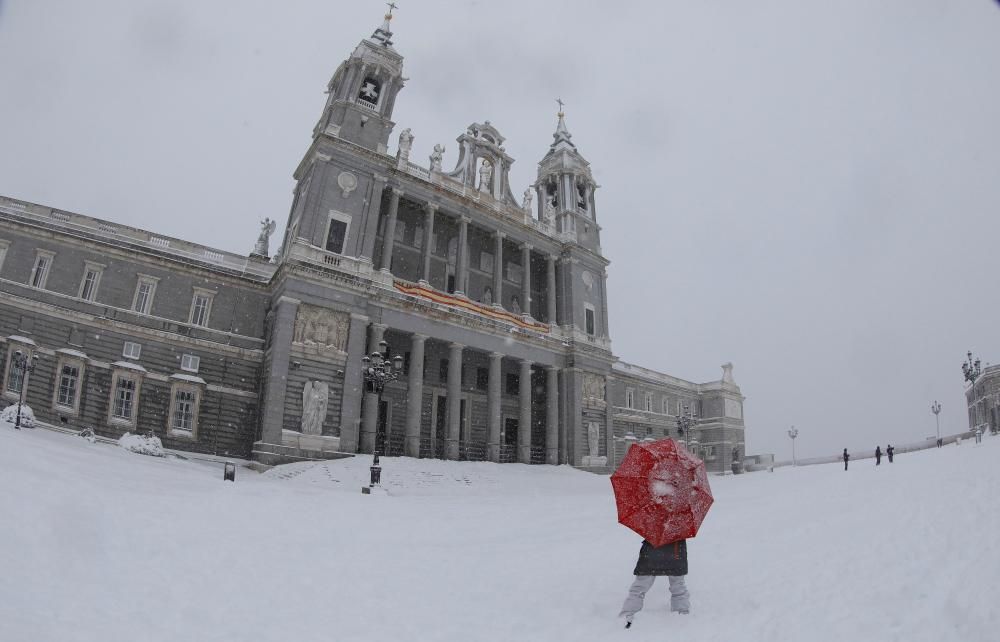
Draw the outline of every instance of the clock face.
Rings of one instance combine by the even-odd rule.
[[[592,289],[594,282],[594,277],[590,272],[585,270],[582,274],[582,280],[587,289]]]

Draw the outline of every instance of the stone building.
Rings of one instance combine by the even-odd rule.
[[[965,391],[969,422],[969,431],[974,433],[978,430],[985,432],[996,433],[1000,428],[1000,365],[986,365],[973,383],[966,385]]]
[[[606,292],[608,260],[602,255],[596,185],[588,162],[576,146],[560,111],[551,144],[539,163],[536,181],[515,198],[502,134],[488,121],[470,124],[458,138],[455,168],[444,168],[444,145],[436,145],[426,167],[411,160],[412,133],[403,128],[394,154],[388,151],[397,97],[404,84],[402,56],[392,47],[389,18],[336,69],[311,143],[295,171],[296,188],[280,246],[271,258],[268,243],[276,223],[265,218],[255,250],[243,256],[99,219],[8,198],[0,198],[0,336],[4,343],[1,404],[15,401],[23,385],[38,418],[117,436],[127,431],[154,432],[171,448],[252,458],[261,465],[358,453],[572,465],[595,470],[611,469],[632,440],[676,434],[680,414],[690,415],[694,425],[685,436],[715,470],[723,470],[743,454],[742,396],[727,363],[721,381],[697,384],[618,361],[611,351]],[[361,359],[384,342],[403,359],[403,371],[379,399],[363,391]],[[10,365],[15,350],[40,355],[36,371],[25,376]]]

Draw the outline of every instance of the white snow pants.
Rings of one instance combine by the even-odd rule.
[[[645,595],[654,583],[656,576],[636,576],[623,605],[619,617],[625,617],[630,620],[634,614],[642,609]],[[687,613],[690,609],[690,600],[685,581],[685,576],[667,576],[669,583],[669,588],[671,596],[671,611],[682,613]]]

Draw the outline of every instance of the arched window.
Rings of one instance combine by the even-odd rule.
[[[357,99],[358,102],[373,109],[377,106],[381,95],[382,87],[382,83],[376,78],[370,76],[365,78],[361,85]]]

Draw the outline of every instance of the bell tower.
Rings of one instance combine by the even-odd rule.
[[[381,26],[376,29],[370,38],[361,41],[347,60],[340,64],[328,85],[328,98],[322,114],[313,132],[314,139],[323,134],[340,138],[372,150],[385,153],[390,135],[395,123],[391,119],[396,97],[405,82],[402,69],[403,57],[393,48],[391,26],[393,3],[389,3],[389,9]]]
[[[540,162],[535,187],[538,193],[538,205],[539,219],[555,226],[558,231],[573,235],[581,246],[600,254],[599,226],[597,225],[594,195],[597,185],[592,175],[589,162],[580,154],[565,123],[562,100],[558,100],[560,108],[557,126],[550,149]]]

